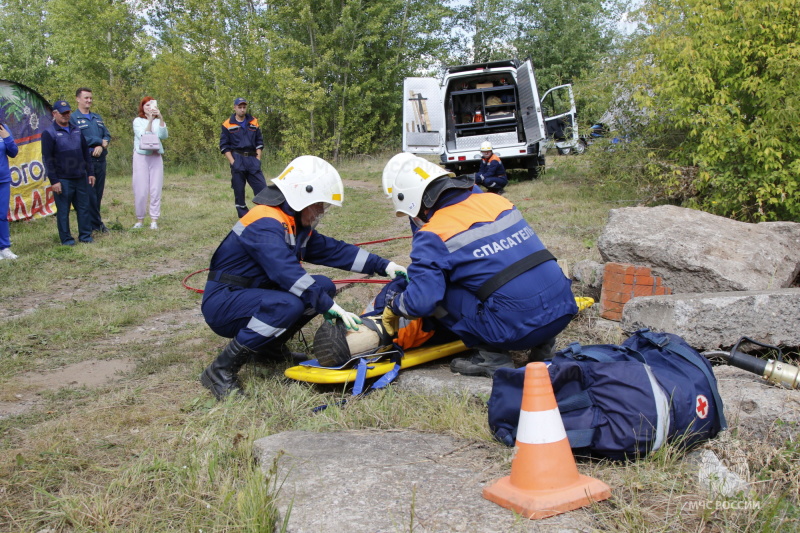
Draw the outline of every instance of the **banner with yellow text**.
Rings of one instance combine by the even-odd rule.
[[[11,178],[11,195],[9,209],[9,220],[13,221],[47,216],[55,212],[54,198],[41,156],[41,134],[52,122],[52,114],[50,104],[35,91],[23,85],[7,80],[0,80],[0,122],[7,125],[19,149],[18,156],[9,159]]]

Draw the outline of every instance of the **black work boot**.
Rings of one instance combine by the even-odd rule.
[[[470,376],[481,376],[492,377],[495,371],[499,368],[516,368],[509,352],[501,351],[489,351],[495,349],[479,348],[475,354],[468,358],[461,358],[453,359],[450,364],[450,368],[452,372]]]
[[[308,360],[308,355],[302,352],[293,352],[283,343],[276,345],[276,343],[272,343],[254,352],[251,358],[251,362],[259,364],[268,364],[272,362],[280,361],[284,360],[288,362],[297,363]]]
[[[528,359],[529,362],[541,362],[547,359],[551,359],[553,354],[553,350],[556,341],[555,336],[542,344],[531,348]]]
[[[249,348],[239,343],[236,339],[232,339],[216,358],[204,371],[200,377],[201,383],[213,393],[216,398],[220,400],[233,393],[241,393],[241,388],[238,381],[237,374],[240,369],[252,356],[255,352]]]

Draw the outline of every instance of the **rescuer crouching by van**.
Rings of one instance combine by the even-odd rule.
[[[499,156],[493,153],[493,148],[490,142],[483,142],[480,147],[481,155],[481,161],[479,170],[475,175],[475,183],[485,187],[488,192],[493,192],[501,195],[508,182],[506,171],[502,162]]]
[[[517,208],[511,202],[499,195],[473,193],[473,181],[467,176],[457,177],[437,165],[417,157],[416,164],[395,165],[395,179],[388,179],[396,216],[410,216],[420,228],[412,238],[411,264],[408,268],[408,285],[400,292],[387,298],[382,318],[384,327],[392,336],[398,329],[399,318],[435,317],[439,323],[456,335],[469,347],[478,348],[473,357],[456,359],[451,362],[451,370],[462,374],[492,376],[497,367],[515,368],[509,350],[531,350],[532,355],[546,355],[554,344],[554,339],[569,323],[578,311],[569,280]]]

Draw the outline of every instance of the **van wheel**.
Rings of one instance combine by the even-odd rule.
[[[580,139],[576,145],[575,145],[574,149],[574,153],[575,155],[579,155],[583,154],[586,150],[587,147],[585,141],[581,140]]]
[[[557,150],[560,155],[568,155],[572,152],[572,148],[570,147],[567,147],[563,148],[558,148]]]

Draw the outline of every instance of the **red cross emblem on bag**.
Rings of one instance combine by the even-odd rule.
[[[695,407],[697,416],[702,419],[704,419],[708,416],[709,410],[709,406],[707,398],[703,395],[698,395],[696,399],[696,405]]]

